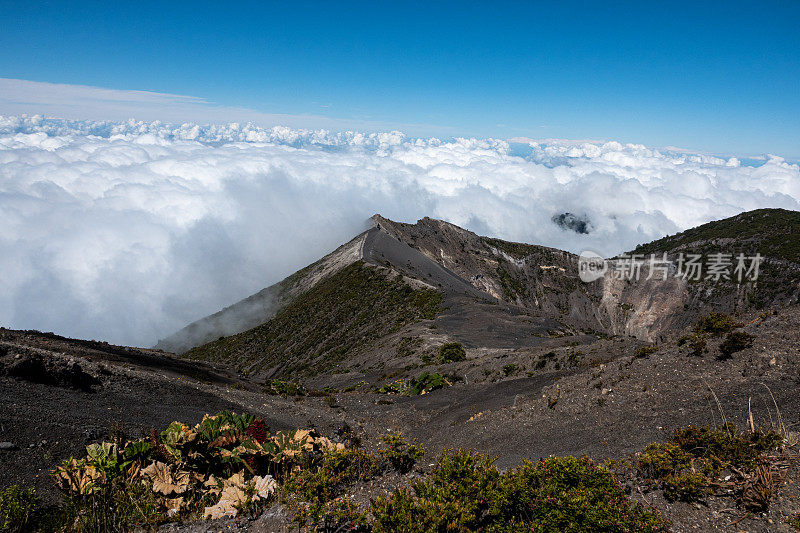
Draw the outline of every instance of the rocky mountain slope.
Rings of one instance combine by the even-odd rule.
[[[326,376],[339,384],[378,380],[382,376],[409,376],[408,370],[446,342],[459,342],[472,354],[497,354],[517,350],[548,353],[554,339],[569,338],[571,343],[586,344],[605,337],[622,335],[650,343],[690,324],[706,311],[732,312],[797,302],[800,260],[793,250],[798,238],[792,229],[797,216],[778,210],[763,210],[708,225],[640,247],[633,252],[640,258],[669,256],[668,276],[651,275],[645,262],[637,278],[627,279],[620,274],[621,257],[609,262],[610,268],[597,280],[586,284],[579,277],[577,255],[549,248],[482,237],[444,221],[425,218],[414,224],[396,223],[375,214],[372,228],[324,258],[268,289],[194,324],[158,345],[187,347],[214,338],[183,353],[188,358],[224,363],[264,377]],[[765,257],[759,280],[693,280],[677,276],[676,256],[685,249],[708,256],[734,240],[737,232],[742,233],[742,244],[725,253],[762,252]],[[267,310],[251,305],[265,294],[280,295]],[[229,327],[239,314],[246,316],[232,336]],[[761,228],[744,233],[742,227]],[[774,227],[777,237],[766,231]],[[262,324],[246,329],[260,319]]]

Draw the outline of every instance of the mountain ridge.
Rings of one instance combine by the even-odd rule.
[[[388,354],[399,350],[405,339],[413,339],[429,350],[446,342],[458,342],[473,350],[514,350],[544,345],[543,339],[568,335],[581,344],[584,336],[632,336],[649,343],[694,321],[701,314],[710,310],[731,311],[752,307],[757,287],[770,286],[768,281],[741,284],[697,282],[670,275],[664,279],[650,278],[646,264],[639,278],[630,280],[615,276],[611,269],[594,282],[583,283],[578,276],[578,256],[563,250],[481,236],[450,223],[426,217],[413,224],[392,221],[377,214],[370,218],[371,227],[323,258],[270,287],[182,330],[190,334],[203,326],[211,326],[204,336],[182,345],[185,357],[232,364],[245,371],[265,372],[267,376],[282,377],[281,370],[301,370],[310,376],[331,371],[376,379],[380,369],[395,367]],[[394,316],[401,311],[379,304],[385,316],[370,316],[365,331],[385,333],[367,342],[345,341],[345,352],[318,351],[324,343],[307,347],[308,354],[294,353],[292,360],[280,361],[270,335],[261,339],[257,333],[271,331],[269,324],[281,322],[288,309],[299,319],[292,324],[299,331],[315,331],[333,318],[301,308],[313,301],[331,301],[334,291],[322,300],[315,291],[317,285],[356,263],[388,280],[398,280],[413,290],[432,290],[440,292],[443,306],[427,323],[405,322],[397,329],[383,327],[387,316]],[[232,331],[214,327],[244,310],[256,309]],[[759,211],[753,216],[784,217],[784,211]],[[797,290],[781,293],[784,302],[797,300]],[[175,345],[174,336],[158,344],[163,350]],[[250,306],[251,300],[262,301],[271,297],[270,306]],[[729,218],[702,229],[706,232],[716,224],[728,229]],[[390,302],[397,296],[384,291],[381,297]],[[341,316],[342,309],[327,309],[334,316]],[[645,250],[672,248],[643,245]]]

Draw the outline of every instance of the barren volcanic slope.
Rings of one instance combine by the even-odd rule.
[[[505,354],[518,350],[548,353],[553,339],[569,337],[571,343],[591,343],[599,338],[620,335],[652,342],[694,322],[704,311],[739,312],[797,301],[800,258],[796,255],[798,214],[779,210],[760,210],[708,225],[638,248],[635,254],[674,254],[686,250],[709,254],[732,244],[730,252],[763,253],[762,275],[759,281],[687,281],[671,274],[664,282],[644,270],[638,280],[617,279],[610,271],[594,283],[582,283],[578,277],[576,255],[544,247],[481,237],[443,221],[425,218],[414,224],[396,223],[375,215],[372,228],[335,252],[261,293],[284,294],[262,317],[264,323],[246,331],[246,326],[257,320],[250,304],[258,294],[191,326],[159,344],[190,346],[210,337],[216,340],[187,351],[185,357],[235,365],[239,370],[264,377],[312,378],[316,385],[351,385],[364,380],[374,384],[383,376],[408,376],[444,342],[459,342],[473,354]],[[484,367],[466,363],[456,369],[474,381],[491,380]],[[226,336],[227,330],[210,327],[216,322],[232,324],[239,313],[247,316],[236,335]],[[205,332],[193,338],[192,331]]]
[[[755,425],[782,424],[789,439],[796,439],[800,412],[800,307],[798,303],[798,213],[761,209],[642,246],[635,253],[724,250],[760,251],[769,265],[756,283],[688,282],[671,275],[667,281],[616,279],[609,274],[589,284],[578,280],[576,256],[562,251],[482,237],[442,221],[424,218],[415,224],[400,224],[375,216],[373,227],[336,251],[276,285],[191,326],[159,344],[179,348],[182,358],[161,351],[128,348],[34,332],[0,331],[0,440],[12,443],[0,451],[0,489],[12,483],[35,486],[50,502],[58,498],[47,470],[115,427],[135,436],[178,420],[195,425],[206,413],[227,409],[262,417],[273,430],[314,426],[324,435],[356,435],[369,450],[383,435],[400,432],[426,446],[430,462],[445,448],[469,447],[497,456],[502,469],[548,455],[587,454],[597,459],[625,457],[653,441],[667,439],[671,429],[689,424],[747,423],[750,407]],[[659,490],[642,497],[632,480],[632,497],[646,500],[673,522],[674,530],[726,531],[739,515],[736,501],[708,498],[705,507],[665,500]],[[796,468],[776,486],[773,503],[765,514],[752,513],[737,524],[746,531],[786,530],[784,515],[798,510]],[[359,487],[359,498],[367,502],[384,488],[409,482],[404,478]],[[237,524],[244,529],[275,531],[259,522]],[[734,314],[709,316],[710,310]]]
[[[426,218],[413,225],[396,223],[375,215],[372,228],[338,250],[266,291],[291,292],[294,296],[281,301],[282,306],[270,310],[278,314],[257,328],[195,348],[184,354],[190,358],[217,361],[237,365],[240,369],[273,377],[287,375],[286,370],[299,371],[308,376],[321,373],[348,374],[346,381],[357,382],[369,374],[374,380],[389,366],[392,373],[400,362],[395,354],[423,353],[447,340],[460,342],[471,349],[508,350],[544,344],[546,338],[584,332],[620,330],[644,329],[625,317],[618,302],[604,302],[601,283],[583,284],[577,279],[576,257],[563,251],[484,238],[447,223]],[[327,332],[316,336],[302,335],[303,347],[284,340],[293,331]],[[224,311],[229,323],[247,304],[247,300]],[[159,345],[170,345],[176,338],[185,339],[197,325],[193,325]],[[427,309],[409,310],[406,300],[426,303]],[[224,332],[216,330],[207,337],[222,337]],[[672,282],[667,291],[675,291],[679,284]],[[338,288],[356,288],[348,292]],[[199,322],[207,326],[209,318]]]

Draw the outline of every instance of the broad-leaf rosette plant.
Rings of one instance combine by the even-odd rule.
[[[197,516],[212,519],[236,516],[241,513],[256,509],[274,494],[278,486],[276,479],[300,468],[313,456],[344,449],[344,445],[320,436],[312,430],[296,430],[271,433],[262,420],[249,415],[224,411],[212,416],[206,415],[200,423],[192,427],[175,421],[162,432],[153,431],[148,437],[123,443],[104,442],[88,445],[85,458],[68,458],[53,473],[58,484],[69,496],[85,503],[132,486],[143,487],[152,492],[151,497],[159,506],[159,515],[167,518]]]

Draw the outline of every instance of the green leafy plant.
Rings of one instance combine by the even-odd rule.
[[[88,463],[94,466],[100,471],[112,477],[118,475],[131,464],[130,461],[126,461],[119,453],[118,447],[115,443],[103,442],[88,445],[86,449]]]
[[[213,416],[205,416],[199,426],[200,436],[202,440],[212,442],[222,436],[224,432],[243,433],[255,419],[252,415],[246,414],[238,414],[227,411],[223,411]],[[168,433],[171,429],[176,432],[180,429],[182,433],[182,428],[174,427],[175,423],[167,429]]]
[[[134,441],[127,443],[123,450],[123,457],[125,461],[130,462],[139,461],[143,463],[148,459],[152,450],[152,446],[149,442],[141,440],[143,441]]]
[[[451,382],[444,376],[437,373],[433,374],[426,372],[415,379],[413,378],[407,382],[408,389],[407,394],[412,395],[418,395],[430,392],[439,389],[450,386]]]
[[[376,391],[381,394],[398,394],[414,396],[428,393],[443,388],[451,386],[456,379],[451,376],[444,376],[438,373],[433,373],[425,372],[418,377],[405,380],[399,379],[382,386]]]
[[[24,489],[17,485],[12,485],[0,491],[0,531],[7,531],[13,533],[20,533],[27,530],[38,503],[38,498],[34,489]]]

